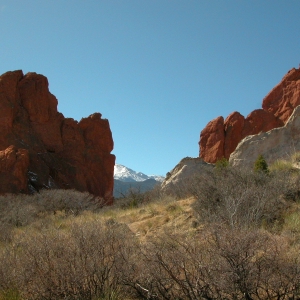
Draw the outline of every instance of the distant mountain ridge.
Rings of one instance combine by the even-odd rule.
[[[114,171],[114,197],[118,198],[126,196],[130,190],[134,190],[140,192],[145,192],[152,189],[157,185],[160,185],[164,178],[163,176],[155,175],[147,175],[141,172],[137,172],[123,165],[119,164],[115,164]]]
[[[161,182],[165,179],[164,178],[163,176],[155,175],[147,175],[141,172],[137,172],[123,165],[119,164],[115,164],[114,169],[114,179],[116,179],[125,182],[141,182],[149,179],[153,179],[157,181]]]

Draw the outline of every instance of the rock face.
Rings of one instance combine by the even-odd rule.
[[[246,118],[237,112],[233,112],[223,122],[223,117],[219,117],[209,122],[205,128],[201,131],[199,144],[200,148],[200,152],[199,156],[205,161],[210,163],[214,163],[219,159],[224,157],[228,159],[230,155],[236,148],[239,142],[247,136],[257,134],[261,132],[266,132],[272,129],[284,126],[296,106],[300,105],[300,69],[292,69],[285,75],[280,83],[263,99],[262,109],[253,110]]]
[[[284,127],[276,128],[269,131],[245,137],[238,145],[234,152],[230,156],[229,162],[234,166],[253,167],[254,163],[259,155],[262,154],[268,164],[280,159],[286,159],[296,152],[300,150],[300,106],[297,106]]]
[[[277,117],[285,123],[286,123],[289,118],[293,112],[294,108],[300,105],[300,69],[291,69],[283,78],[281,82],[271,90],[271,92],[263,99],[262,108],[267,111],[271,112],[275,117]]]
[[[45,76],[34,73],[29,73],[24,76],[22,71],[13,71],[0,75],[0,193],[11,192],[15,193],[22,192],[26,193],[43,188],[52,188],[75,189],[81,191],[87,191],[97,196],[104,197],[110,204],[113,194],[113,177],[115,156],[109,153],[113,150],[113,141],[108,120],[102,119],[100,113],[96,113],[78,122],[70,118],[66,118],[57,111],[57,99],[49,92],[48,81]]]
[[[224,143],[225,139],[224,122],[224,118],[221,116],[209,122],[205,128],[201,131],[199,146],[200,144],[200,157],[204,159],[207,162],[214,162],[223,157],[224,155]]]
[[[175,192],[178,196],[182,191],[184,195],[184,190],[185,184],[187,180],[191,180],[192,176],[198,176],[215,167],[213,165],[205,162],[200,158],[192,158],[188,157],[183,159],[169,172],[164,180],[161,185],[162,191],[168,194]]]
[[[0,179],[1,183],[0,188],[0,193],[4,193],[8,191],[15,191],[17,190],[25,192],[27,189],[27,173],[29,165],[29,152],[25,149],[18,149],[17,150],[15,146],[11,146],[6,149],[0,152]]]

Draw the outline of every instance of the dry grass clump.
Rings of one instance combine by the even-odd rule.
[[[295,172],[299,170],[296,168],[295,168],[293,161],[290,161],[281,159],[280,160],[276,160],[270,167],[270,171],[288,171]]]
[[[295,211],[289,214],[285,217],[284,227],[283,229],[292,233],[292,234],[299,235],[300,233],[300,211],[298,207],[297,211]]]
[[[297,163],[299,163],[300,161],[300,152],[295,152],[291,157],[292,162]]]
[[[273,163],[269,167],[271,171],[286,171],[298,173],[299,172],[300,162],[300,152],[296,152],[288,159],[279,159],[277,160]]]

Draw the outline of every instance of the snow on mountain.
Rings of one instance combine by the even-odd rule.
[[[165,179],[164,178],[163,176],[155,175],[147,175],[141,172],[137,172],[131,169],[119,164],[115,164],[114,169],[114,179],[116,179],[125,182],[141,182],[149,179],[153,179],[157,181],[161,182]]]
[[[155,181],[163,182],[165,178],[164,176],[156,175],[149,175],[147,176],[151,179],[157,180]]]

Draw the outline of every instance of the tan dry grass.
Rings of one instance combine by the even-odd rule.
[[[181,200],[175,200],[169,197],[161,200],[151,202],[138,207],[124,209],[120,208],[117,202],[115,206],[107,207],[97,211],[85,210],[77,215],[65,213],[67,211],[57,211],[43,214],[24,226],[13,228],[13,235],[18,236],[25,232],[30,233],[45,231],[57,230],[68,231],[75,222],[85,223],[98,222],[108,223],[113,222],[126,225],[141,241],[150,237],[162,235],[165,231],[177,233],[182,232],[187,233],[197,227],[198,223],[194,216],[192,205],[195,198],[189,198]]]
[[[187,199],[179,200],[169,199],[152,202],[141,207],[126,209],[120,209],[112,207],[100,212],[98,216],[107,220],[112,219],[119,223],[126,224],[132,232],[141,239],[143,240],[148,237],[162,234],[165,230],[182,231],[187,231],[192,229],[195,227],[196,221],[193,215],[192,204],[194,202],[194,198],[189,198]]]

